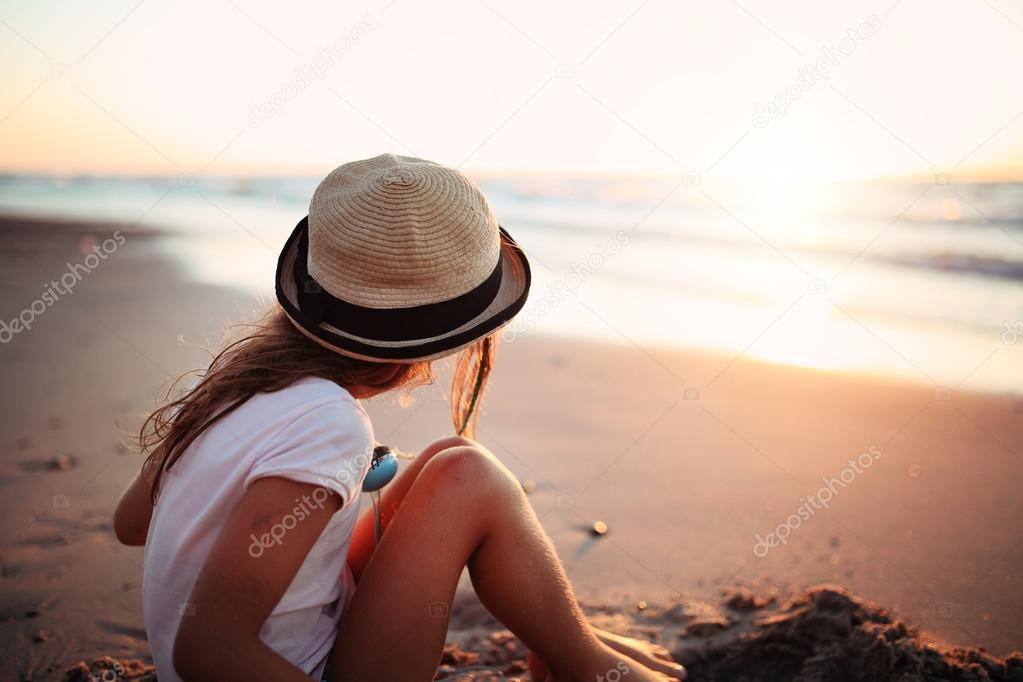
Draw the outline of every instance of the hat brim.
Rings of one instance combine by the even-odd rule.
[[[409,363],[431,360],[451,354],[498,330],[510,321],[524,306],[530,286],[531,276],[529,264],[524,253],[507,232],[501,227],[501,283],[495,298],[480,314],[450,330],[432,337],[385,341],[357,336],[329,322],[313,323],[300,307],[297,284],[295,280],[295,264],[299,251],[299,242],[307,228],[307,221],[301,221],[286,243],[279,258],[276,276],[276,291],[278,300],[291,321],[302,333],[326,348],[347,356],[367,361]]]

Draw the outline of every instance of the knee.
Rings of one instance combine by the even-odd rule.
[[[428,464],[440,453],[453,448],[464,447],[474,447],[482,449],[480,444],[468,438],[460,436],[452,436],[440,439],[431,443],[419,453],[416,459],[420,467],[424,467]]]
[[[482,495],[489,496],[511,492],[522,495],[522,488],[516,477],[490,452],[477,444],[469,445],[464,444],[446,448],[435,454],[424,468],[420,476],[425,477],[434,491],[454,491],[460,496]]]
[[[461,436],[456,435],[440,439],[433,442],[425,448],[421,454],[429,458],[445,450],[458,447],[472,447],[483,448],[479,443],[471,439]]]

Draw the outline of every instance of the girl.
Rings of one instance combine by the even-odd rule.
[[[431,681],[445,641],[449,609],[461,571],[467,566],[479,599],[530,648],[530,670],[534,680],[684,679],[684,672],[661,648],[594,629],[583,617],[557,557],[515,477],[482,445],[461,435],[428,445],[385,492],[378,513],[357,518],[363,483],[370,471],[378,478],[372,427],[358,400],[431,381],[431,360],[459,352],[451,404],[457,433],[472,434],[477,408],[493,364],[495,332],[523,307],[531,276],[525,255],[499,225],[481,191],[459,171],[414,158],[384,155],[340,166],[318,186],[305,217],[283,247],[276,274],[278,305],[247,335],[220,352],[195,387],[150,415],[139,437],[147,460],[115,511],[115,531],[124,544],[145,545],[143,593],[145,624],[160,682],[179,680],[340,680]]]

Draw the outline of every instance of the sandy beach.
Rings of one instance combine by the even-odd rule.
[[[1010,653],[1023,648],[1023,504],[1018,479],[1023,466],[1023,399],[767,364],[739,357],[623,343],[606,346],[525,334],[502,346],[478,435],[522,480],[589,613],[600,622],[658,640],[691,667],[694,679],[1023,679],[1023,661]],[[123,241],[73,286],[32,313],[31,328],[4,335],[0,358],[5,385],[0,436],[0,614],[3,628],[0,679],[60,680],[76,662],[105,656],[149,661],[139,596],[143,551],[117,545],[110,518],[119,494],[139,469],[140,457],[125,442],[168,379],[206,362],[199,345],[216,341],[226,321],[242,321],[261,304],[246,293],[195,283],[161,251],[161,233],[135,226],[42,223],[4,217],[0,220],[2,320],[10,321],[44,297],[47,286],[120,230]],[[369,402],[378,440],[410,453],[450,431],[443,374],[436,386],[419,390],[410,406],[388,397]],[[453,612],[450,666],[493,665],[512,676],[521,672],[521,646],[499,631],[469,594]],[[598,538],[587,531],[599,519],[610,529]]]

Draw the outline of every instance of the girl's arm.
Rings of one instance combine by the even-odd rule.
[[[333,492],[318,506],[313,496],[317,486],[275,477],[261,478],[251,484],[218,537],[200,573],[177,632],[173,654],[174,669],[185,680],[249,681],[259,679],[309,681],[309,677],[262,642],[259,637],[260,629],[285,592],[311,548],[342,501]],[[286,531],[283,521],[289,515],[295,518]]]
[[[140,546],[145,544],[153,511],[153,506],[150,495],[150,488],[152,477],[149,470],[148,460],[138,475],[123,494],[114,514],[113,524],[116,537],[123,545]]]

